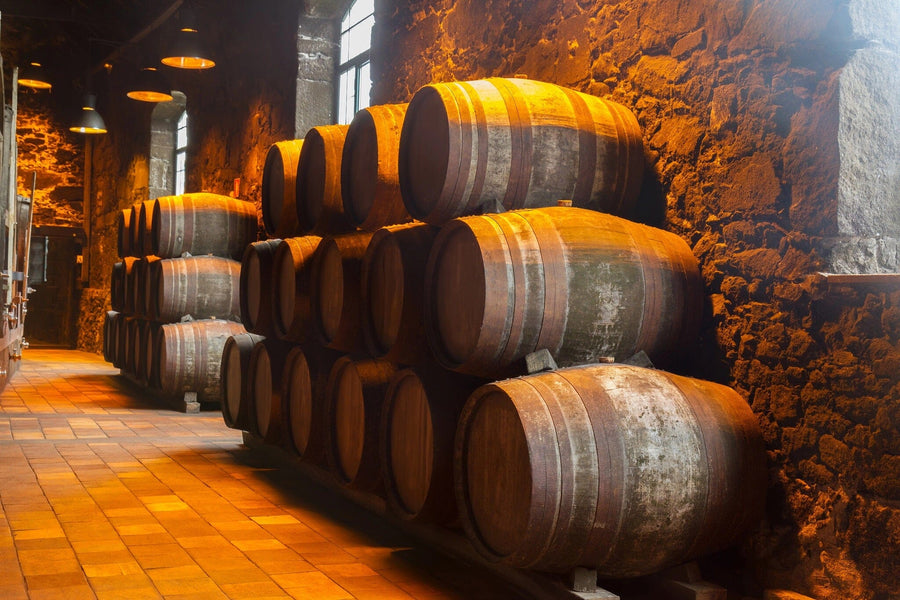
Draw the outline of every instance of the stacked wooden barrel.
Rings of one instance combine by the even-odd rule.
[[[473,545],[489,560],[554,572],[585,565],[609,577],[630,577],[653,572],[733,543],[759,516],[766,476],[760,433],[747,403],[728,387],[625,363],[642,352],[660,366],[673,365],[697,340],[704,297],[698,263],[679,236],[622,218],[634,213],[643,162],[641,135],[634,115],[618,104],[545,83],[513,78],[425,85],[407,105],[372,106],[359,112],[349,126],[314,127],[302,140],[279,142],[270,149],[263,184],[263,219],[270,237],[244,248],[240,281],[241,315],[249,333],[228,340],[222,365],[225,423],[282,448],[331,476],[337,484],[380,496],[400,518],[448,525],[461,522]],[[537,355],[552,372],[531,373]]]
[[[111,276],[111,301],[113,310],[107,314],[104,330],[104,357],[139,382],[173,396],[193,391],[200,402],[220,402],[223,387],[219,379],[221,358],[225,342],[231,335],[242,332],[239,296],[240,261],[235,260],[247,245],[256,238],[256,215],[252,204],[228,197],[207,193],[193,193],[179,196],[168,196],[136,204],[121,211],[117,238],[121,261],[114,264]]]

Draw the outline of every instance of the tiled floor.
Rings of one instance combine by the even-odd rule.
[[[233,599],[296,598],[320,600],[352,598],[368,599],[511,598],[514,594],[480,572],[418,546],[387,525],[332,492],[307,482],[296,469],[277,465],[242,445],[240,432],[226,428],[218,411],[187,415],[168,410],[158,401],[140,394],[100,357],[75,351],[27,350],[21,368],[0,397],[0,599]]]

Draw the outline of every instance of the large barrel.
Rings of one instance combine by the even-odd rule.
[[[110,290],[111,307],[115,310],[121,312],[126,312],[128,306],[127,297],[127,293],[128,289],[127,284],[137,258],[128,256],[121,261],[114,263],[111,271]]]
[[[425,339],[423,317],[423,285],[428,254],[438,231],[436,227],[420,223],[384,227],[375,233],[368,245],[362,261],[361,290],[362,306],[362,326],[367,348],[372,355],[403,364],[415,364],[427,359],[430,355]]]
[[[117,217],[117,250],[119,258],[124,258],[129,256],[133,256],[132,242],[130,224],[132,208],[125,208],[120,211]]]
[[[162,330],[163,322],[152,321],[147,335],[143,342],[145,347],[144,358],[144,367],[147,378],[147,385],[152,388],[157,389],[161,389],[161,383],[159,377],[159,358],[157,351],[159,340],[162,334]]]
[[[353,229],[343,212],[341,192],[341,160],[345,137],[349,126],[345,125],[315,126],[305,136],[298,166],[296,185],[296,205],[299,231],[305,234],[334,234],[347,232]]]
[[[158,321],[171,322],[179,321],[183,316],[190,315],[195,319],[216,318],[240,321],[239,285],[241,272],[241,263],[228,258],[209,256],[157,260],[150,264],[150,282],[148,293],[150,315]]]
[[[444,226],[434,243],[427,268],[425,296],[425,318],[427,338],[438,360],[448,368],[486,377],[505,375],[527,354],[546,347],[560,366],[592,363],[608,357],[621,361],[642,350],[657,364],[670,364],[697,340],[704,292],[697,262],[686,242],[674,234],[606,214],[577,208],[555,207],[461,218]]]
[[[133,376],[137,376],[138,368],[137,361],[139,360],[140,352],[140,329],[145,319],[137,318],[126,320],[125,328],[124,349],[124,370],[129,374]]]
[[[381,422],[380,437],[381,460],[386,499],[393,512],[402,518],[441,523],[451,522],[457,514],[453,489],[453,446],[458,418],[469,395],[484,381],[448,371],[433,364],[424,364],[413,368],[400,371],[395,374],[386,393]]]
[[[118,326],[119,316],[121,313],[111,310],[105,313],[103,328],[102,349],[104,361],[112,363],[115,359],[116,330]]]
[[[248,371],[252,393],[252,404],[255,418],[251,424],[255,433],[269,444],[281,445],[284,439],[284,418],[282,406],[282,381],[286,357],[293,345],[283,341],[272,339],[265,339],[255,345],[251,353]]]
[[[221,366],[221,379],[223,387],[222,413],[225,424],[230,428],[246,431],[251,431],[253,415],[251,381],[249,375],[250,356],[254,346],[263,340],[262,336],[249,333],[240,333],[229,337],[224,344]]]
[[[467,536],[485,557],[517,567],[564,572],[575,566],[593,567],[602,577],[631,577],[645,575],[731,545],[760,518],[766,487],[765,452],[757,420],[747,404],[732,388],[650,369],[621,365],[590,365],[509,380],[482,386],[471,396],[460,419],[455,448],[455,479],[461,517]]]
[[[151,229],[152,253],[163,258],[179,257],[186,252],[192,255],[212,254],[236,259],[240,259],[245,247],[256,239],[257,227],[256,209],[253,203],[210,193],[189,193],[178,196],[166,196],[158,198],[154,201]]]
[[[496,202],[507,210],[554,205],[561,199],[571,199],[574,205],[622,215],[631,214],[641,183],[644,160],[641,133],[634,113],[619,104],[548,83],[519,79],[496,79],[432,84],[419,89],[411,100],[403,126],[399,150],[399,178],[405,205],[414,218],[437,224],[461,215],[495,211]]]
[[[303,143],[302,139],[279,141],[270,147],[267,153],[262,176],[261,205],[262,219],[266,233],[270,236],[281,238],[296,235],[298,227],[296,204],[296,179],[299,160]]]
[[[362,258],[373,234],[359,232],[323,239],[315,256],[312,267],[312,303],[313,325],[323,344],[330,348],[352,353],[362,346],[360,326],[360,282]]]
[[[128,334],[131,327],[130,323],[136,319],[133,317],[127,316],[123,313],[119,319],[115,330],[116,336],[113,366],[127,372],[128,352]]]
[[[239,287],[240,316],[245,327],[250,332],[269,337],[274,335],[273,314],[273,269],[275,253],[281,242],[278,238],[251,243],[245,248],[241,261]]]
[[[313,259],[322,239],[317,236],[303,236],[284,239],[277,249],[275,254],[272,278],[273,317],[275,334],[280,338],[299,342],[307,340],[312,329],[311,300],[311,275]]]
[[[136,262],[134,267],[135,271],[135,281],[133,290],[134,296],[133,304],[135,314],[147,318],[152,318],[150,312],[151,278],[152,266],[161,260],[159,257],[151,255],[145,255]]]
[[[326,390],[327,416],[326,432],[328,436],[327,449],[328,464],[337,480],[348,487],[365,490],[377,490],[382,484],[378,444],[379,440],[379,428],[386,389],[395,371],[394,365],[386,361],[374,360],[354,361],[348,357],[342,357],[335,362],[330,372]]]
[[[202,402],[220,402],[222,398],[222,387],[220,377],[221,358],[225,343],[229,336],[246,332],[241,324],[222,320],[202,320],[162,325],[161,331],[156,352],[159,358],[159,376],[162,390],[170,395],[189,391],[196,392],[198,400]]]
[[[398,152],[401,128],[408,104],[375,105],[362,109],[354,116],[346,135],[341,164],[341,190],[344,213],[351,224],[366,231],[374,231],[384,226],[408,222],[412,219],[406,209],[400,190],[398,174]]]
[[[138,202],[133,205],[129,217],[129,224],[128,229],[130,237],[130,246],[134,256],[141,257],[145,252],[143,245],[143,238],[139,229],[139,224],[140,216],[144,209],[144,202]]]
[[[153,336],[153,331],[158,325],[152,321],[145,319],[141,319],[138,323],[134,344],[131,351],[134,353],[133,373],[138,382],[144,385],[149,385],[150,372],[148,358],[148,352],[152,352],[152,348],[148,348],[148,342]]]
[[[142,202],[142,208],[138,213],[136,237],[139,238],[139,246],[144,255],[152,254],[152,220],[157,199]]]
[[[282,382],[283,405],[286,409],[285,424],[285,432],[289,439],[284,443],[304,460],[317,464],[325,464],[327,399],[326,392],[329,375],[334,364],[343,354],[323,348],[304,348],[296,345],[287,356]]]

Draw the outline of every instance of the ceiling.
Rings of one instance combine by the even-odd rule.
[[[57,102],[68,102],[70,96],[80,96],[84,89],[88,71],[98,73],[106,61],[113,63],[125,59],[127,44],[136,42],[164,23],[180,8],[183,0],[0,0],[0,44],[8,86],[13,67],[35,60],[44,64],[54,86],[53,93]]]

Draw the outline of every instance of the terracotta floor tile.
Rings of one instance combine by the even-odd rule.
[[[93,355],[74,351],[28,350],[21,369],[0,396],[0,600],[78,600],[85,598],[128,600],[223,600],[281,598],[320,600],[415,598],[425,600],[511,598],[510,594],[469,584],[470,568],[441,559],[441,568],[435,571],[433,554],[415,549],[402,535],[319,484],[310,485],[299,472],[274,463],[268,455],[244,446],[241,433],[227,428],[217,410],[191,415],[173,412]]]

